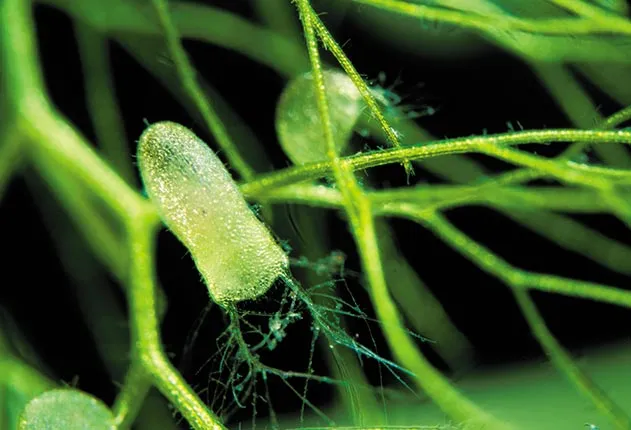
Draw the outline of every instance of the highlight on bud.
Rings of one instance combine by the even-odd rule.
[[[301,164],[327,160],[327,150],[323,135],[323,129],[318,110],[312,72],[308,72],[294,78],[285,88],[278,103],[276,111],[276,127],[280,144],[286,154],[294,164]],[[343,71],[326,69],[323,73],[335,146],[339,155],[343,153],[352,135],[353,129],[365,106],[361,94],[352,81]]]
[[[209,147],[190,130],[183,126],[172,122],[161,122],[149,126],[140,137],[137,155],[141,176],[148,195],[157,207],[163,222],[189,250],[208,287],[211,298],[217,303],[223,306],[239,301],[255,299],[266,292],[280,275],[287,272],[288,258],[267,229],[249,208],[237,186],[222,162]]]

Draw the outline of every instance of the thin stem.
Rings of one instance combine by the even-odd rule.
[[[161,345],[155,297],[156,291],[152,270],[155,266],[154,245],[155,227],[147,217],[140,214],[129,225],[130,258],[132,267],[130,280],[129,301],[132,332],[133,359],[143,366],[157,388],[168,398],[187,420],[192,427],[198,430],[225,429],[220,421],[203,403],[169,361]]]
[[[13,127],[2,129],[3,133],[0,133],[0,201],[1,201],[7,186],[15,173],[19,170],[22,164],[22,146],[20,141],[20,137]]]
[[[99,196],[123,221],[136,212],[153,212],[155,220],[158,220],[154,207],[138,193],[129,187],[122,178],[109,167],[90,147],[74,128],[57,114],[46,106],[37,105],[33,107],[24,119],[24,131],[30,139],[29,151],[39,152],[31,155],[35,161],[40,157],[45,157],[57,164],[58,168],[63,168],[72,173],[74,177],[82,181],[94,194]]]
[[[58,169],[57,164],[51,162],[44,157],[35,158],[39,173],[69,215],[80,234],[87,243],[91,251],[116,279],[124,283],[126,279],[128,268],[128,262],[123,252],[125,244],[124,238],[115,231],[95,206],[89,193],[83,188],[81,183],[77,183],[64,171]]]
[[[606,211],[608,207],[593,190],[578,189],[561,187],[500,187],[493,183],[485,183],[478,185],[441,185],[406,187],[366,192],[377,211],[391,203],[409,202],[422,206],[430,205],[437,210],[458,206],[475,205],[487,205],[493,207],[516,209],[525,207],[572,213],[600,213]],[[250,200],[269,203],[291,203],[335,209],[341,207],[342,198],[339,191],[323,185],[303,184],[296,184],[256,194],[245,194]]]
[[[115,422],[117,430],[125,430],[131,428],[139,413],[145,401],[152,386],[152,378],[142,366],[137,362],[133,362],[129,368],[125,380],[124,384],[117,397],[112,409],[115,418]]]
[[[416,207],[410,206],[401,206],[395,211],[389,211],[389,215],[401,216],[426,225],[446,243],[474,263],[483,270],[517,288],[532,289],[547,292],[551,292],[578,298],[589,299],[615,305],[631,308],[631,292],[604,285],[565,278],[557,276],[529,272],[515,268],[483,246],[472,240],[437,213],[424,211]]]
[[[302,46],[288,38],[251,22],[246,19],[222,9],[191,2],[173,2],[171,6],[170,15],[175,27],[183,38],[197,40],[216,45],[238,52],[258,63],[266,65],[286,77],[295,76],[308,70],[309,64]],[[77,20],[81,20],[92,27],[116,38],[120,35],[123,40],[128,36],[124,34],[164,37],[164,33],[157,21],[146,18],[154,12],[148,2],[130,2],[119,0],[109,0],[107,14],[102,13],[102,3],[97,1],[79,2],[72,0],[40,0],[39,2],[60,8]],[[278,53],[283,51],[284,55],[279,57]]]
[[[31,2],[27,0],[7,0],[0,3],[0,63],[2,71],[4,97],[9,103],[8,109],[13,108],[18,115],[15,119],[19,121],[21,116],[29,116],[29,108],[34,105],[42,105],[46,103],[44,90],[43,78],[36,59],[38,58],[32,29],[35,28],[31,13]]]
[[[135,185],[136,177],[132,169],[132,161],[127,144],[127,139],[119,106],[116,99],[112,73],[109,62],[108,40],[105,35],[81,22],[76,22],[75,27],[85,83],[85,90],[87,106],[97,139],[103,153],[117,171],[129,185]]]
[[[231,165],[240,175],[245,180],[250,179],[255,173],[242,157],[233,141],[227,132],[224,125],[215,110],[210,101],[206,98],[196,79],[196,72],[182,44],[177,30],[171,19],[167,6],[167,0],[151,0],[158,15],[160,23],[164,32],[169,50],[174,62],[179,77],[184,87],[194,102],[220,147],[224,151]]]
[[[427,392],[446,413],[458,421],[471,421],[491,429],[505,429],[509,427],[477,407],[456,390],[439,372],[434,369],[420,353],[403,327],[398,311],[387,289],[369,200],[363,193],[352,172],[350,164],[341,160],[335,150],[322,70],[314,28],[317,17],[311,8],[308,0],[298,0],[297,5],[302,22],[312,67],[314,87],[323,133],[327,147],[327,152],[337,184],[340,189],[344,208],[348,216],[352,233],[357,244],[363,268],[367,275],[370,295],[378,317],[383,324],[387,340],[396,358],[415,375],[414,380],[421,389]]]
[[[251,0],[252,5],[256,10],[259,17],[269,28],[291,39],[300,37],[299,27],[295,18],[294,10],[286,0],[270,0],[263,2],[256,0]],[[284,55],[280,51],[278,55]]]
[[[425,20],[454,24],[459,27],[475,29],[484,33],[495,34],[500,30],[517,32],[518,31],[550,35],[580,35],[613,32],[626,35],[631,35],[631,23],[622,19],[610,17],[606,20],[578,18],[524,19],[509,15],[493,15],[485,16],[462,11],[435,7],[396,0],[352,0],[356,3],[369,5],[374,7]],[[553,0],[559,3],[565,3],[565,0]],[[595,14],[590,14],[589,18],[595,18]],[[581,11],[590,13],[591,9]]]
[[[342,49],[332,36],[310,5],[307,5],[315,30],[325,46],[330,50],[359,91],[363,98],[371,114],[377,121],[388,140],[394,148],[400,148],[401,146],[398,135],[393,127],[386,120],[375,99],[373,94],[355,68]],[[412,164],[408,160],[404,160],[403,164],[408,175],[413,174]]]
[[[594,5],[581,0],[547,0],[575,14],[606,26],[610,27],[612,31],[617,31],[621,27],[623,32],[629,27],[629,22],[619,16],[606,11],[605,10]]]
[[[11,387],[25,396],[29,398],[35,397],[45,391],[55,388],[57,384],[37,370],[17,358],[6,355],[0,356],[0,387]]]
[[[623,109],[617,112],[604,120],[601,126],[604,129],[612,129],[622,124],[631,120],[631,106],[628,106]]]
[[[459,207],[470,204],[482,204],[493,208],[526,227],[541,234],[562,247],[580,254],[609,269],[624,274],[631,274],[631,250],[628,246],[597,231],[589,228],[569,217],[552,212],[538,211],[531,208],[555,211],[582,213],[605,212],[609,206],[591,190],[587,190],[545,187],[541,188],[515,188],[497,187],[501,180],[492,180],[477,186],[449,186],[433,185],[429,187],[407,187],[398,189],[367,192],[371,202],[371,206],[375,214],[388,213],[396,214],[400,203],[428,210],[439,211],[455,206]],[[247,196],[253,200],[268,203],[294,203],[331,209],[343,208],[340,192],[327,186],[298,184],[268,192],[264,194]]]
[[[534,333],[542,346],[549,354],[553,362],[568,378],[574,384],[591,399],[597,407],[611,417],[618,427],[624,429],[629,428],[629,418],[613,401],[576,367],[569,356],[551,335],[527,294],[525,287],[558,292],[564,290],[563,294],[573,293],[581,298],[589,289],[593,298],[614,304],[631,306],[631,293],[613,288],[545,275],[530,273],[513,268],[504,261],[466,236],[441,216],[430,211],[420,210],[407,210],[399,213],[406,212],[410,218],[426,224],[455,250],[474,261],[478,266],[501,279],[511,287]],[[625,299],[621,300],[622,295]]]
[[[480,152],[508,161],[526,163],[526,167],[534,167],[554,177],[560,175],[570,182],[583,182],[595,179],[578,172],[591,170],[588,166],[579,166],[574,163],[561,166],[553,160],[549,160],[523,153],[507,152],[505,147],[528,143],[535,144],[547,144],[557,142],[585,142],[594,144],[615,143],[631,144],[631,131],[623,130],[608,131],[599,130],[552,129],[546,130],[525,131],[492,135],[441,140],[430,144],[420,144],[403,148],[393,148],[350,156],[341,159],[354,171],[402,161],[406,159],[415,160],[426,159],[441,155]],[[268,190],[308,180],[315,180],[331,173],[332,165],[329,160],[285,169],[261,176],[240,186],[245,194],[259,194]],[[631,172],[611,170],[623,177],[631,179]]]
[[[530,66],[538,75],[541,81],[546,87],[550,94],[556,99],[559,106],[570,120],[577,128],[588,129],[596,128],[596,125],[603,122],[603,118],[592,101],[590,96],[565,64],[534,62]],[[606,165],[614,167],[625,168],[631,166],[631,157],[626,149],[618,145],[597,145],[593,149]],[[570,149],[560,156],[568,160],[584,151],[588,145],[584,143],[570,145]]]
[[[533,333],[542,347],[558,370],[581,392],[592,402],[601,413],[611,419],[618,430],[625,430],[631,428],[631,418],[586,374],[573,362],[571,356],[559,343],[549,330],[527,291],[517,288],[513,288],[513,293]]]

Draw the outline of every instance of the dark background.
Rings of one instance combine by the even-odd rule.
[[[366,34],[347,20],[333,29],[338,41],[349,41],[344,49],[361,73],[372,79],[384,71],[389,84],[398,76],[401,82],[395,90],[411,104],[435,106],[437,113],[418,121],[435,136],[455,137],[481,133],[483,128],[491,132],[508,131],[507,122],[520,122],[524,128],[550,128],[571,126],[529,69],[509,54],[494,50],[468,60],[431,59],[398,52]],[[47,225],[68,224],[61,212],[52,210],[51,200],[41,193],[34,194],[23,178],[16,178],[8,189],[0,211],[5,247],[5,279],[15,279],[0,290],[0,303],[7,307],[55,373],[54,378],[68,382],[77,377],[79,387],[112,402],[116,391],[103,367],[78,310],[72,281],[62,267]],[[541,353],[508,289],[444,245],[432,233],[411,222],[396,219],[392,223],[401,250],[474,345],[479,366],[491,366],[541,357]],[[191,352],[186,340],[207,301],[207,293],[186,251],[173,236],[164,231],[159,236],[158,274],[171,304],[163,326],[164,344],[186,378],[199,390],[207,384],[207,372],[195,373],[216,350],[215,338],[225,327],[225,320],[215,308],[206,319]],[[275,169],[289,165],[278,146],[274,129],[274,107],[285,81],[278,74],[235,53],[202,43],[184,43],[201,74],[220,91],[274,157]],[[488,209],[469,207],[450,211],[447,216],[463,230],[520,268],[626,287],[628,279],[575,254],[570,253]],[[94,136],[84,99],[81,69],[71,21],[64,14],[47,7],[37,7],[35,13],[41,57],[51,98],[61,111],[93,142]],[[145,127],[143,121],[174,120],[190,127],[211,143],[203,125],[195,123],[167,92],[117,44],[111,43],[111,55],[117,91],[127,130],[131,162],[135,149],[135,141]],[[563,344],[579,354],[585,347],[628,338],[629,312],[620,308],[552,295],[532,294],[552,331]],[[300,336],[300,330],[308,330],[308,320],[290,329],[291,342],[266,358],[277,368],[292,368],[309,357],[310,336]],[[347,254],[346,268],[359,272],[359,262],[343,219],[331,213],[332,247]],[[619,221],[605,214],[575,217],[618,240],[631,245],[631,236]],[[370,178],[400,186],[406,182],[400,167],[379,168]],[[615,112],[617,105],[598,89],[588,86],[592,97],[605,115]],[[325,406],[333,389],[314,384],[310,397],[316,405]],[[357,277],[349,276],[346,283],[360,304],[370,307]],[[254,14],[244,2],[213,2],[255,20]],[[301,400],[275,402],[278,411],[298,409]],[[417,168],[416,182],[439,182],[436,178]],[[388,357],[387,347],[374,328],[376,346],[381,355]],[[271,392],[289,398],[282,383],[271,383]],[[476,156],[488,167],[504,170],[506,165]],[[317,352],[314,361],[316,371],[327,373]],[[113,281],[106,277],[123,307],[124,299]],[[374,384],[378,382],[377,366],[367,366]],[[250,411],[245,410],[236,416],[246,419]],[[445,368],[434,355],[430,355],[438,367]],[[264,404],[258,414],[266,415]],[[45,213],[40,209],[47,199]],[[89,282],[79,288],[91,288]]]

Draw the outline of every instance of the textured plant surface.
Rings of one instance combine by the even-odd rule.
[[[57,110],[46,91],[37,48],[30,0],[0,0],[0,195],[14,176],[42,177],[90,251],[122,288],[128,305],[129,334],[112,324],[99,323],[99,314],[118,321],[124,318],[106,287],[76,293],[111,379],[120,382],[111,412],[98,400],[76,390],[51,390],[58,386],[15,327],[2,323],[0,358],[4,427],[25,429],[85,422],[92,428],[177,428],[176,415],[195,429],[225,428],[234,410],[250,405],[268,410],[268,424],[258,424],[254,413],[251,425],[288,428],[283,416],[274,414],[274,398],[265,394],[271,378],[280,380],[301,400],[299,426],[334,426],[340,422],[360,428],[382,428],[399,421],[389,407],[385,386],[372,387],[363,371],[370,361],[407,391],[434,403],[444,415],[443,421],[420,419],[414,428],[529,429],[518,416],[481,405],[431,363],[409,327],[432,340],[428,345],[451,368],[457,370],[472,347],[397,248],[389,221],[396,217],[417,223],[485,272],[502,281],[513,295],[533,335],[556,368],[599,415],[599,428],[631,429],[628,404],[618,405],[613,394],[597,385],[553,336],[530,296],[536,291],[631,308],[631,293],[621,285],[611,285],[520,268],[469,235],[448,218],[447,211],[470,205],[486,206],[552,242],[624,276],[631,274],[631,248],[575,219],[572,215],[609,213],[628,228],[631,224],[631,205],[629,201],[631,129],[623,128],[631,116],[631,21],[624,1],[548,0],[436,0],[432,1],[356,0],[331,3],[306,0],[252,0],[261,22],[256,24],[215,6],[163,0],[41,0],[72,18],[83,65],[87,104],[97,142],[95,147]],[[318,15],[327,10],[357,9],[377,33],[397,44],[402,31],[418,31],[420,52],[434,28],[457,41],[451,48],[495,45],[518,58],[535,73],[574,127],[533,129],[441,139],[432,137],[414,121],[433,110],[406,110],[395,92],[365,80]],[[161,341],[160,324],[168,303],[156,276],[156,238],[163,221],[189,249],[228,322],[217,343],[214,398],[189,385],[170,360]],[[151,73],[206,127],[238,183],[238,188],[203,147],[180,141],[187,129],[160,135],[158,155],[140,144],[139,165],[156,173],[155,183],[142,172],[147,191],[139,184],[115,97],[105,41],[114,40]],[[290,82],[275,111],[279,145],[259,142],[216,91],[197,73],[182,44],[183,37],[227,48],[274,70]],[[373,319],[356,303],[337,288],[344,281],[343,258],[328,247],[324,208],[342,214],[356,246],[363,285],[375,314]],[[305,369],[282,369],[266,364],[265,353],[275,350],[298,320],[309,320],[310,355]],[[294,204],[295,233],[303,236],[299,258],[287,258],[260,220],[275,230],[279,223],[274,206]],[[345,418],[335,420],[310,400],[309,387],[321,382],[337,388],[336,406]],[[375,353],[376,341],[360,342],[345,326],[352,319],[382,332],[389,353]],[[408,185],[388,187],[371,183],[372,168],[389,165]],[[262,169],[271,145],[282,148],[293,164],[283,169]],[[608,95],[617,108],[604,117],[586,91],[588,86]],[[331,374],[319,377],[312,366],[317,344],[323,344]],[[68,240],[52,216],[44,216],[64,258]],[[479,154],[510,166],[501,171],[490,169],[470,154]],[[256,310],[269,288],[280,290],[270,309]],[[309,270],[299,282],[285,265]],[[415,182],[425,172],[442,180],[430,183]],[[237,191],[260,208],[252,215]],[[363,150],[354,152],[346,145],[359,142]],[[256,253],[269,248],[272,258]],[[129,350],[109,346],[129,343]]]

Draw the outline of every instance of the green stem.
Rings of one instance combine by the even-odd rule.
[[[462,11],[411,3],[398,0],[352,0],[356,3],[363,4],[412,17],[419,18],[428,21],[434,21],[448,23],[464,28],[469,28],[493,35],[500,30],[516,32],[520,31],[548,35],[575,35],[596,34],[609,31],[625,35],[631,34],[631,23],[618,17],[608,16],[606,22],[603,20],[568,18],[530,19],[519,18],[508,14],[487,16]],[[560,3],[566,0],[553,0]],[[588,18],[596,17],[592,15]]]
[[[169,50],[182,84],[194,102],[209,128],[228,159],[231,165],[240,175],[245,180],[250,179],[255,173],[242,157],[217,114],[213,106],[205,96],[196,79],[196,72],[181,43],[179,34],[171,19],[167,6],[167,0],[151,0],[158,15],[160,23],[164,32]]]
[[[303,47],[287,38],[222,9],[189,2],[176,2],[171,5],[170,13],[176,29],[182,37],[211,43],[240,53],[258,63],[264,64],[286,77],[294,76],[307,70],[308,64]],[[41,0],[40,3],[51,5],[63,10],[74,18],[83,21],[95,29],[114,36],[118,34],[147,35],[164,38],[164,34],[158,22],[147,18],[153,12],[142,3],[117,0],[108,1],[108,14],[103,14],[103,4],[99,1],[51,0]],[[284,52],[283,56],[278,57],[277,52]]]
[[[2,128],[2,133],[0,133],[0,201],[1,201],[7,186],[13,176],[20,168],[22,164],[22,147],[18,133],[16,133],[14,128]]]
[[[82,64],[87,105],[97,139],[103,153],[129,185],[135,185],[136,177],[132,169],[132,161],[127,144],[127,139],[119,107],[115,95],[115,91],[109,60],[109,49],[107,37],[89,26],[81,22],[76,22],[75,28]]]
[[[19,115],[14,119],[18,121],[29,114],[29,107],[33,105],[42,105],[46,103],[45,99],[43,79],[36,60],[37,54],[33,32],[34,24],[31,14],[31,2],[27,0],[6,0],[0,3],[0,62],[2,71],[4,96],[9,104],[8,109],[13,108]]]
[[[604,129],[612,129],[622,124],[631,120],[631,106],[628,106],[623,109],[617,112],[604,120],[601,126]]]
[[[483,246],[472,240],[437,213],[425,211],[421,208],[403,205],[396,210],[390,211],[388,215],[397,215],[426,225],[446,243],[465,256],[483,270],[517,288],[532,289],[580,298],[593,300],[614,305],[631,308],[631,292],[608,286],[550,275],[530,272],[515,268]]]
[[[415,160],[425,159],[442,155],[481,152],[503,160],[520,163],[524,166],[533,168],[572,183],[593,181],[600,182],[598,179],[583,173],[590,170],[589,166],[580,167],[575,164],[561,165],[553,160],[546,160],[526,153],[508,152],[505,147],[528,143],[535,144],[545,144],[556,142],[586,142],[594,144],[617,143],[631,144],[631,131],[621,130],[612,131],[594,130],[554,129],[546,130],[525,131],[484,136],[450,139],[435,142],[431,144],[423,144],[402,148],[391,148],[342,158],[343,162],[352,170],[359,170],[399,162],[406,159]],[[246,194],[259,194],[267,190],[308,180],[314,180],[331,174],[333,166],[329,160],[289,168],[260,176],[253,180],[242,184],[241,189]],[[611,170],[626,178],[631,178],[631,172]]]
[[[528,292],[517,288],[513,288],[513,293],[533,333],[553,363],[561,373],[565,375],[570,382],[592,402],[601,413],[611,419],[617,429],[622,430],[627,430],[631,428],[631,420],[626,412],[622,409],[573,362],[570,356],[558,342],[549,330],[530,297]]]
[[[619,429],[628,429],[631,423],[626,413],[619,407],[577,367],[549,331],[528,295],[527,288],[548,285],[548,287],[559,287],[563,280],[550,276],[528,273],[514,268],[469,238],[437,213],[427,213],[423,215],[417,213],[415,217],[422,217],[430,228],[457,251],[474,261],[481,267],[504,281],[512,290],[536,338],[550,357],[554,365],[582,392],[590,399],[601,412],[610,417]],[[606,297],[614,300],[609,302],[625,306],[625,301],[621,300],[620,294],[612,289],[601,288],[570,280],[564,280],[568,288],[576,290],[599,289],[601,299]],[[626,306],[630,306],[631,293],[618,291],[626,295]]]
[[[24,131],[30,139],[31,144],[28,149],[41,153],[31,155],[36,159],[41,156],[46,157],[55,162],[59,168],[63,168],[72,173],[76,179],[80,180],[114,210],[121,219],[126,219],[136,212],[154,212],[154,216],[157,221],[157,214],[150,203],[127,185],[123,179],[119,176],[108,166],[98,156],[69,124],[46,106],[37,105],[32,107],[24,121]]]
[[[312,67],[314,89],[328,155],[334,176],[341,193],[343,205],[350,222],[351,231],[357,244],[363,268],[367,276],[371,298],[378,317],[383,324],[388,343],[398,361],[415,375],[415,381],[420,388],[428,393],[432,398],[446,413],[459,422],[471,421],[491,429],[505,429],[509,427],[492,417],[465,398],[437,371],[422,356],[403,327],[398,311],[388,291],[379,252],[372,213],[369,201],[363,193],[352,172],[350,164],[341,160],[335,150],[334,142],[322,69],[314,27],[317,20],[308,0],[297,0],[297,6],[304,29],[307,46]]]
[[[300,36],[299,28],[296,21],[294,12],[287,0],[270,0],[266,1],[252,0],[251,2],[261,20],[271,29],[291,39],[294,39]],[[277,54],[281,55],[284,53],[280,52]]]
[[[152,379],[145,369],[136,362],[131,364],[127,373],[124,384],[117,397],[112,409],[115,419],[117,430],[125,430],[130,428],[136,419],[147,397],[152,386]]]
[[[98,259],[116,278],[124,284],[128,269],[128,262],[126,256],[121,252],[124,248],[124,238],[119,235],[108,221],[99,211],[95,205],[91,195],[65,171],[59,169],[57,164],[39,153],[34,153],[33,159],[40,175],[49,186],[51,191],[70,216],[83,238],[88,244],[90,249]]]
[[[46,391],[56,387],[55,383],[35,369],[15,357],[4,356],[0,356],[0,386],[12,386],[20,392],[29,397],[33,397]]]
[[[195,430],[225,429],[220,421],[203,403],[169,361],[162,347],[160,339],[155,297],[156,291],[152,269],[155,265],[154,248],[155,225],[146,214],[138,214],[129,225],[130,257],[132,270],[130,280],[129,301],[132,332],[133,360],[143,367],[157,388],[182,414]]]
[[[309,16],[311,17],[313,27],[327,49],[331,51],[348,76],[354,83],[363,98],[370,113],[377,121],[388,140],[394,148],[400,148],[401,146],[398,135],[394,128],[387,122],[381,110],[380,110],[373,94],[355,68],[342,49],[329,32],[329,31],[309,4],[307,4]],[[403,163],[407,174],[411,175],[413,171],[409,160],[404,160]]]

